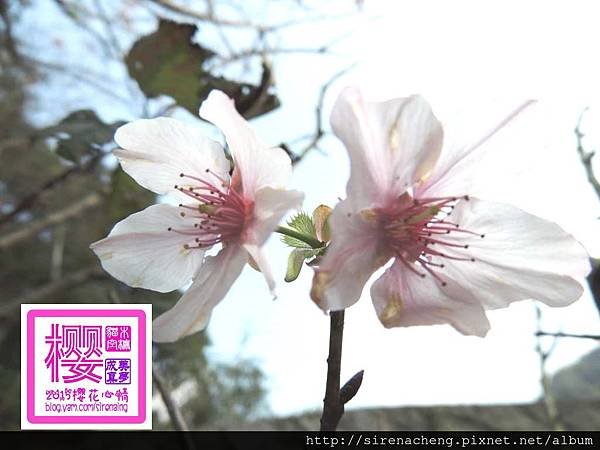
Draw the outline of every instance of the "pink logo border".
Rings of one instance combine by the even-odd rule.
[[[125,309],[109,310],[79,309],[66,309],[40,310],[32,309],[27,314],[27,420],[33,424],[51,424],[55,423],[66,424],[142,424],[146,419],[146,316],[145,311],[135,309],[129,310]],[[34,377],[34,342],[35,334],[34,321],[36,317],[137,317],[139,329],[138,349],[139,355],[138,400],[138,415],[114,417],[108,416],[35,416],[34,388],[35,384]]]

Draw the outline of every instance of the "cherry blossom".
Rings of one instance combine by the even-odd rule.
[[[117,223],[107,237],[91,245],[106,271],[116,278],[131,286],[166,292],[184,287],[193,279],[192,285],[172,308],[153,322],[153,337],[156,342],[173,341],[202,329],[207,325],[212,309],[221,301],[248,261],[262,271],[272,292],[275,286],[271,271],[261,248],[286,212],[301,205],[304,194],[284,188],[291,174],[291,160],[281,148],[270,148],[261,142],[249,125],[236,111],[232,100],[220,91],[212,91],[200,108],[200,116],[216,125],[223,132],[234,161],[233,173],[230,178],[230,164],[221,145],[206,137],[197,127],[169,118],[140,119],[120,127],[115,134],[115,140],[120,148],[114,152],[124,170],[142,186],[158,194],[174,197],[180,205],[156,204]],[[218,253],[207,255],[207,251],[216,246]]]
[[[324,310],[339,310],[349,307],[359,299],[366,283],[377,269],[392,261],[383,274],[372,285],[370,293],[378,316],[384,327],[441,324],[450,324],[463,334],[485,336],[490,326],[484,310],[506,307],[512,301],[534,298],[551,306],[566,306],[582,296],[583,288],[579,280],[589,272],[589,259],[581,245],[557,225],[510,205],[486,201],[469,195],[468,187],[475,174],[473,162],[482,145],[530,103],[525,103],[474,144],[453,148],[443,148],[444,131],[425,99],[415,96],[378,103],[366,102],[357,89],[348,88],[342,92],[333,109],[331,119],[332,128],[350,154],[351,174],[347,187],[347,198],[338,204],[331,216],[332,242],[316,273],[311,294],[314,301]]]

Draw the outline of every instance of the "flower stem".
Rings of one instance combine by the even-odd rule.
[[[279,226],[275,231],[278,233],[297,239],[307,244],[313,248],[313,249],[317,249],[323,247],[324,243],[313,237],[304,233],[282,226]]]
[[[343,334],[344,321],[344,310],[339,311],[330,311],[330,326],[329,355],[327,361],[328,366],[326,384],[326,388],[323,411],[321,419],[321,431],[335,431],[340,420],[344,412],[344,404],[341,400],[340,395],[340,377]]]

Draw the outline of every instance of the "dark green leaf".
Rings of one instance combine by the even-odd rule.
[[[268,92],[273,83],[270,68],[263,64],[261,82],[258,86],[231,80],[211,74],[203,69],[203,64],[216,55],[213,51],[191,41],[197,30],[195,25],[182,24],[167,20],[161,20],[158,29],[152,34],[142,37],[134,44],[126,58],[126,62],[130,76],[136,80],[144,93],[150,97],[165,95],[172,97],[180,105],[196,116],[200,105],[212,89],[219,89],[235,99],[237,110],[248,119],[271,111],[280,105],[276,96]]]
[[[39,134],[45,137],[55,137],[58,141],[56,152],[61,157],[76,163],[80,163],[84,157],[89,156],[100,148],[100,146],[112,141],[115,130],[122,124],[120,123],[107,124],[100,120],[93,110],[79,110],[71,113],[64,118],[57,124],[41,131]]]

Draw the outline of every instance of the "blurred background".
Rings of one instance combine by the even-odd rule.
[[[500,120],[523,98],[539,98],[539,103],[489,143],[480,169],[477,195],[514,204],[558,223],[576,236],[588,250],[592,267],[600,255],[600,186],[593,173],[598,164],[593,152],[600,142],[597,51],[600,33],[593,20],[593,2],[485,2],[418,2],[363,0],[304,1],[300,0],[0,0],[0,393],[0,429],[18,429],[20,409],[20,303],[152,303],[155,316],[172,306],[182,293],[161,294],[125,286],[104,273],[88,245],[105,236],[116,222],[160,199],[139,186],[121,170],[111,153],[115,128],[130,120],[168,115],[198,125],[211,137],[224,142],[217,130],[197,118],[198,107],[211,89],[225,90],[267,143],[284,147],[294,162],[293,187],[306,192],[305,209],[310,212],[321,203],[333,206],[343,194],[349,171],[346,153],[329,131],[328,116],[337,94],[345,85],[359,85],[369,98],[378,100],[418,93],[425,96],[444,125],[473,140]],[[363,385],[342,422],[341,429],[595,429],[600,423],[600,317],[600,270],[589,276],[584,297],[569,307],[555,310],[526,301],[489,314],[493,329],[485,339],[463,337],[447,326],[386,330],[378,323],[366,289],[361,301],[347,312],[342,374],[343,380],[365,368]],[[308,298],[312,269],[304,267],[296,283],[283,282],[289,250],[274,236],[266,246],[280,286],[278,300],[272,301],[261,275],[247,268],[215,312],[207,330],[173,344],[154,345],[154,429],[316,429],[325,385],[328,320]]]

